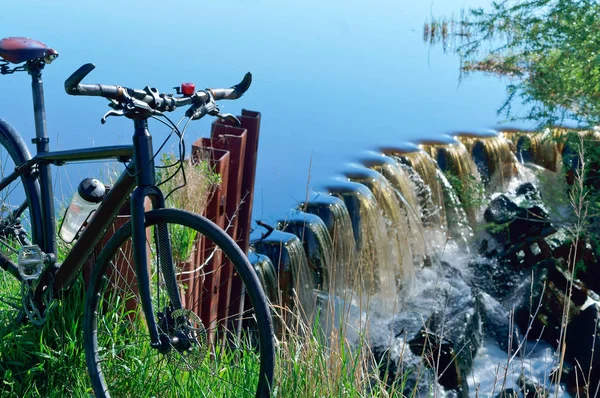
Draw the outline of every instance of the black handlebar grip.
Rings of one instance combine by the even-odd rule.
[[[211,89],[216,101],[217,100],[225,99],[232,100],[237,99],[241,97],[249,88],[252,82],[252,75],[249,71],[244,77],[242,81],[236,85],[228,89]]]
[[[247,72],[244,77],[242,81],[238,84],[232,87],[234,89],[234,93],[238,96],[235,98],[238,98],[242,96],[250,87],[252,82],[252,74],[249,72]]]
[[[66,80],[64,85],[66,93],[72,95],[79,95],[79,84],[94,68],[95,70],[95,65],[91,63],[88,63],[83,65],[78,69],[70,76]]]

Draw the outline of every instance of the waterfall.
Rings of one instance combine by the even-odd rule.
[[[416,187],[416,191],[423,214],[423,222],[425,226],[437,229],[444,233],[447,229],[446,214],[444,199],[443,189],[437,177],[437,166],[433,160],[423,151],[400,154],[392,154],[398,161],[402,168],[409,176],[411,180]]]
[[[510,130],[495,135],[463,133],[437,141],[422,142],[419,147],[383,149],[342,172],[345,178],[326,187],[326,193],[314,193],[289,216],[277,223],[278,231],[253,243],[256,251],[250,258],[270,300],[293,309],[297,299],[316,332],[320,332],[326,345],[332,329],[342,330],[348,341],[357,342],[366,331],[376,362],[388,358],[407,367],[405,375],[420,371],[418,352],[407,353],[417,346],[426,321],[432,337],[449,335],[447,343],[454,344],[454,354],[464,369],[456,368],[454,372],[478,371],[472,361],[480,347],[490,348],[481,340],[496,336],[484,329],[488,308],[482,308],[482,290],[490,287],[479,281],[493,278],[495,260],[481,257],[473,252],[474,228],[481,227],[482,206],[497,191],[514,191],[524,182],[534,182],[551,210],[552,193],[567,186],[561,171],[562,164],[573,149],[555,139],[565,133],[560,130],[549,130],[541,134]],[[497,302],[492,309],[503,315],[503,303]],[[433,388],[452,388],[438,379]],[[418,391],[429,391],[432,387],[425,381]],[[463,394],[469,389],[464,378],[461,386]],[[407,341],[410,349],[402,351]],[[408,357],[398,359],[401,352]]]
[[[399,283],[399,287],[408,287],[414,278],[414,263],[416,259],[416,266],[422,266],[423,258],[413,258],[411,246],[411,241],[418,241],[418,239],[414,239],[409,228],[408,214],[401,207],[395,189],[383,175],[373,170],[364,168],[359,168],[345,174],[350,180],[365,185],[373,194],[376,200],[377,204],[383,215],[387,231],[387,240],[392,262],[395,266],[396,279]]]
[[[306,202],[301,204],[300,207],[304,212],[312,214],[319,217],[324,223],[329,233],[330,238],[333,245],[333,251],[332,262],[328,270],[329,282],[329,291],[335,296],[346,299],[351,298],[352,292],[348,291],[348,287],[354,284],[353,280],[356,267],[356,256],[355,251],[356,245],[354,237],[352,224],[348,210],[342,200],[337,197],[326,194],[315,194]]]
[[[483,181],[489,190],[493,191],[506,189],[512,177],[516,175],[516,168],[515,157],[510,145],[511,143],[502,136],[483,137],[473,134],[468,135],[462,134],[456,137],[466,148],[471,155],[475,163]]]
[[[380,314],[391,314],[397,310],[397,300],[398,294],[395,267],[393,261],[393,256],[388,246],[388,239],[385,221],[381,210],[372,192],[362,184],[350,182],[341,182],[337,185],[328,187],[329,192],[343,200],[350,213],[357,249],[357,276],[353,290],[357,292],[360,303],[362,309],[370,308]]]
[[[306,255],[309,267],[312,274],[313,284],[313,288],[323,291],[329,291],[329,277],[328,273],[332,265],[334,253],[333,250],[333,243],[328,231],[327,227],[324,222],[319,216],[299,211],[295,211],[291,216],[278,222],[278,229],[296,235],[302,242]]]
[[[366,166],[378,172],[388,180],[396,191],[397,200],[400,207],[407,216],[408,224],[408,228],[412,236],[410,240],[411,248],[416,265],[420,265],[426,254],[430,254],[431,250],[422,221],[422,211],[417,194],[417,190],[416,186],[411,180],[409,173],[403,170],[400,164],[393,157],[379,155],[377,158],[363,161]]]
[[[476,192],[481,182],[481,177],[475,163],[464,145],[458,141],[454,141],[451,143],[442,143],[432,142],[422,145],[424,150],[435,162],[440,170],[456,178],[462,188],[462,192],[455,192],[464,204],[464,209],[471,224],[475,223],[479,215],[479,208],[476,201],[472,204],[466,200],[471,199],[484,192]],[[435,175],[439,176],[437,170]],[[443,188],[447,191],[446,187]]]
[[[458,196],[444,174],[438,169],[438,177],[442,184],[446,201],[446,212],[449,228],[449,236],[457,242],[466,250],[468,249],[470,241],[473,236],[472,228],[470,227],[468,217]]]
[[[563,149],[553,138],[558,137],[561,133],[559,129],[553,132],[547,130],[543,133],[533,133],[525,131],[515,130],[504,130],[501,134],[512,142],[515,147],[518,157],[523,163],[530,162],[549,170],[555,172],[559,171],[562,161],[561,153]]]
[[[278,278],[273,264],[269,257],[250,251],[248,254],[248,258],[254,269],[264,289],[265,293],[271,304],[277,305],[279,299]]]
[[[279,301],[283,307],[286,307],[295,311],[299,310],[307,319],[311,319],[314,311],[313,284],[305,252],[302,244],[298,237],[292,234],[278,231],[273,231],[270,235],[263,239],[253,242],[253,246],[256,253],[266,255],[275,266],[277,272],[278,282],[278,286],[281,292],[281,298]],[[296,304],[300,305],[299,309]]]

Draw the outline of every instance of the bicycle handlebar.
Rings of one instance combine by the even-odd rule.
[[[143,102],[152,108],[159,111],[171,111],[178,107],[191,104],[198,106],[205,104],[210,99],[208,93],[209,91],[215,101],[224,99],[231,100],[240,98],[250,87],[252,80],[252,76],[250,72],[246,74],[241,82],[229,88],[212,89],[200,90],[190,96],[176,97],[170,94],[159,93],[156,89],[147,87],[143,90],[127,88],[115,85],[89,84],[81,84],[81,82],[96,66],[91,63],[83,65],[72,74],[65,82],[65,91],[70,95],[93,96],[99,96],[118,101],[125,101],[129,97]]]

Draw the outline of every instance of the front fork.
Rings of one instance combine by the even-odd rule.
[[[151,278],[148,252],[149,248],[145,224],[145,198],[150,197],[153,209],[165,208],[164,196],[156,186],[136,187],[131,196],[131,211],[132,233],[133,256],[138,284],[138,291],[149,332],[151,341],[151,346],[160,350],[167,349],[169,341],[162,340],[156,322],[155,310],[163,310],[153,308],[151,293]],[[164,283],[169,296],[170,304],[173,310],[183,308],[176,278],[176,270],[173,261],[169,234],[167,224],[159,224],[154,227],[153,244],[156,250],[156,257],[158,261],[156,278],[162,275],[163,281],[155,281],[154,283]]]
[[[135,168],[137,187],[132,193],[130,202],[131,212],[133,256],[138,284],[138,289],[151,340],[151,346],[161,351],[168,351],[170,344],[169,340],[160,335],[156,321],[155,312],[152,304],[150,267],[148,261],[148,248],[145,224],[145,198],[150,197],[153,209],[160,209],[165,207],[165,200],[163,194],[155,185],[154,160],[151,137],[148,131],[146,120],[134,120],[135,128],[134,140]],[[182,309],[182,303],[176,278],[168,229],[167,224],[157,224],[154,229],[154,244],[158,261],[157,270],[157,279],[162,275],[169,297],[172,310]]]

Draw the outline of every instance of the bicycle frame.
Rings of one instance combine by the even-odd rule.
[[[73,282],[96,246],[115,219],[125,202],[130,196],[133,253],[139,292],[152,346],[160,350],[161,344],[151,302],[145,227],[145,197],[150,198],[153,209],[165,208],[164,194],[156,187],[154,156],[151,136],[147,127],[147,115],[134,120],[133,145],[110,146],[84,149],[50,152],[46,125],[41,72],[42,66],[31,70],[36,132],[36,137],[33,141],[37,147],[37,153],[33,158],[18,166],[11,174],[0,181],[0,191],[21,176],[37,169],[39,174],[42,220],[31,220],[43,227],[42,242],[34,242],[47,254],[57,255],[56,222],[50,165],[60,166],[68,162],[110,159],[117,159],[124,162],[129,161],[128,165],[104,199],[59,268],[47,266],[40,278],[34,297],[40,298],[46,286],[51,285],[55,293],[67,287]],[[174,266],[171,259],[170,244],[167,228],[163,225],[157,228],[157,237],[160,241],[158,255],[162,270],[173,271],[169,274],[174,276]],[[171,296],[171,304],[176,308],[181,308],[181,300],[175,280],[165,280]],[[9,264],[9,271],[14,274],[15,268],[14,264]]]

